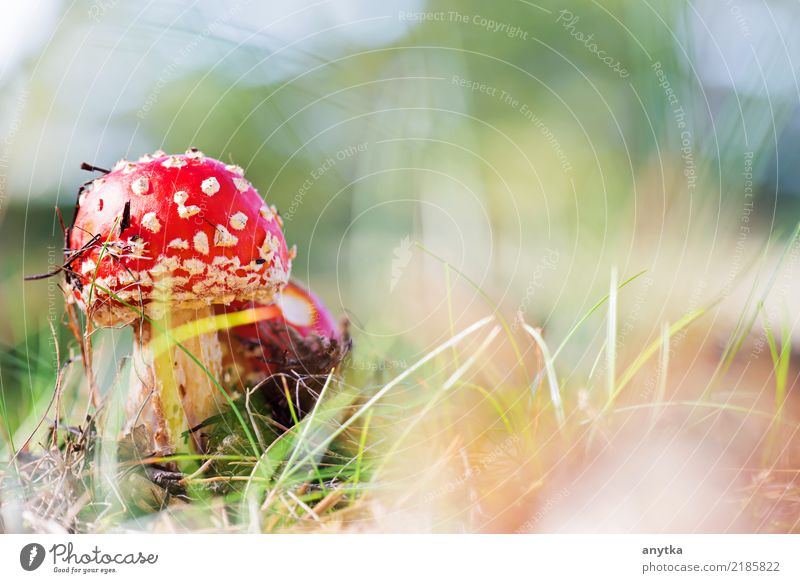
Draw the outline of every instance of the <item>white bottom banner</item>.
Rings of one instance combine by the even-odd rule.
[[[65,536],[4,535],[0,537],[0,573],[3,581],[97,580],[110,581],[347,581],[627,581],[727,581],[800,582],[800,535],[340,535],[85,535]]]

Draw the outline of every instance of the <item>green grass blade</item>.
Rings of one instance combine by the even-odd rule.
[[[355,500],[360,479],[363,459],[369,428],[374,411],[375,410],[370,410],[368,413],[361,431],[352,482],[353,491],[351,499]]]
[[[606,346],[605,354],[606,358],[607,398],[611,399],[614,393],[616,376],[617,319],[617,312],[618,280],[617,269],[613,268],[611,274],[610,288],[608,296],[607,331]]]
[[[553,353],[553,360],[557,359],[560,354],[569,341],[586,320],[608,301],[609,295],[607,294],[595,303],[579,320],[570,330],[557,348]],[[622,289],[635,280],[644,274],[647,270],[644,270],[637,273],[626,280],[619,284],[618,289]]]
[[[663,342],[663,338],[661,337],[654,341],[643,351],[638,356],[622,375],[607,403],[603,410],[608,410],[619,395],[647,361],[656,353],[657,353]],[[699,308],[688,313],[680,319],[668,329],[668,337],[670,338],[691,324],[707,312],[707,308]]]
[[[538,330],[525,323],[523,328],[534,338],[542,353],[550,392],[551,400],[559,427],[563,427],[565,423],[565,416],[563,404],[555,370],[553,358],[550,354],[548,347]]]

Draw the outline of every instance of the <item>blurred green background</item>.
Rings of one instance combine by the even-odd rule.
[[[105,167],[159,148],[176,153],[195,145],[210,156],[240,164],[264,197],[283,212],[287,239],[299,247],[293,275],[306,282],[340,314],[348,314],[356,341],[355,367],[402,366],[459,327],[487,313],[488,308],[460,273],[470,278],[511,316],[518,312],[559,339],[608,287],[612,266],[624,277],[646,269],[650,275],[620,306],[622,322],[646,334],[717,292],[729,293],[769,241],[790,229],[797,220],[800,168],[797,163],[798,99],[796,25],[800,10],[794,1],[594,2],[339,0],[328,2],[133,2],[97,1],[4,3],[0,11],[0,338],[3,438],[27,430],[53,390],[55,345],[50,326],[64,351],[67,347],[58,278],[25,283],[22,276],[46,271],[61,261],[62,236],[53,208],[60,207],[68,221],[78,186],[91,176],[79,169],[82,161]],[[566,362],[577,377],[592,364],[586,355],[597,339],[588,328]],[[415,242],[453,265],[450,271]]]

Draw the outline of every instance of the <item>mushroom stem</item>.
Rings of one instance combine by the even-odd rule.
[[[158,455],[196,451],[201,454],[204,450],[204,441],[199,431],[192,433],[192,444],[186,443],[180,435],[220,412],[225,400],[212,378],[220,378],[222,355],[217,333],[198,333],[181,340],[181,345],[201,363],[202,367],[174,342],[162,343],[154,342],[161,333],[146,320],[135,328],[132,375],[128,399],[126,433],[134,433],[138,426],[143,426],[143,433],[153,451]],[[208,307],[197,309],[167,309],[164,319],[160,322],[162,328],[173,329],[214,315],[213,309]],[[153,347],[160,345],[168,347],[157,351]]]

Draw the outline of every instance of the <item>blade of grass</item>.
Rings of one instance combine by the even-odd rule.
[[[589,372],[588,379],[592,381],[596,372],[605,353],[607,341],[604,339],[603,343],[600,348]]]
[[[284,396],[285,396],[292,420],[295,425],[299,425],[300,421],[294,406],[293,400],[290,393],[287,382],[284,377],[283,382]],[[327,379],[326,384],[327,386]]]
[[[661,352],[659,361],[658,378],[658,383],[654,402],[663,402],[665,396],[666,390],[670,353],[670,340],[671,342],[669,323],[662,323],[661,336]],[[651,427],[654,426],[657,419],[658,409],[654,409],[651,418]]]
[[[170,329],[170,337],[159,336],[151,341],[150,345],[152,353],[157,356],[169,349],[173,344],[183,342],[198,336],[257,322],[273,319],[281,314],[280,309],[275,306],[261,306],[236,312],[225,313],[202,318]]]
[[[450,274],[450,267],[448,263],[444,263],[445,278],[445,282],[447,290],[447,301],[448,317],[450,332],[451,336],[455,334],[455,327],[453,314],[452,295],[452,286]],[[453,347],[453,357],[455,365],[458,366],[459,362],[457,347]]]
[[[788,324],[788,318],[785,318],[781,328],[780,349],[763,305],[763,303],[759,303],[759,312],[762,316],[764,331],[768,345],[773,368],[772,373],[775,382],[774,415],[770,425],[769,436],[762,457],[763,466],[769,466],[775,448],[775,444],[779,437],[780,430],[783,420],[783,410],[786,397],[786,392],[791,352],[791,330]]]
[[[608,293],[595,303],[579,320],[570,330],[560,344],[553,354],[553,360],[557,359],[561,352],[572,337],[588,318],[601,307],[609,298]],[[626,280],[619,284],[618,289],[622,289],[648,271],[644,270],[637,273]]]
[[[782,416],[783,408],[785,398],[791,351],[791,329],[784,323],[781,328],[781,332],[780,349],[762,302],[759,306],[759,312],[762,317],[765,334],[768,344],[773,367],[773,373],[775,381],[775,413],[779,422]]]
[[[565,415],[563,405],[552,356],[551,356],[547,345],[539,331],[527,324],[523,324],[524,329],[531,335],[538,345],[542,353],[545,365],[546,376],[547,376],[551,399],[554,409],[559,428],[563,428],[565,421]]]
[[[513,433],[512,427],[505,410],[502,407],[499,401],[485,388],[477,384],[469,382],[462,382],[462,385],[466,387],[472,388],[480,393],[490,404],[497,413],[499,418],[502,420],[506,429],[509,434]]]
[[[653,341],[645,350],[641,352],[629,367],[625,370],[603,410],[608,410],[619,395],[647,361],[657,352],[661,346],[664,338],[660,336],[657,340]],[[703,307],[692,311],[687,314],[680,319],[668,329],[668,337],[670,338],[691,324],[707,312],[707,308]]]
[[[442,391],[445,392],[451,389],[455,384],[472,366],[480,355],[485,351],[501,331],[499,327],[494,327],[481,344],[449,378],[444,383],[442,387]]]
[[[757,410],[750,407],[739,406],[726,403],[718,403],[707,401],[673,401],[644,403],[633,405],[628,405],[611,409],[606,414],[614,414],[633,411],[667,407],[682,406],[703,409],[712,409],[740,413],[747,415],[751,414],[769,419],[773,419],[773,414],[769,412]],[[580,422],[583,424],[590,423],[590,420]]]
[[[608,296],[607,328],[606,347],[605,353],[606,361],[607,398],[611,399],[614,393],[616,374],[617,322],[617,294],[618,296],[617,282],[618,278],[616,266],[611,272],[610,290]]]
[[[11,450],[10,460],[16,460],[17,452],[14,442],[12,430],[8,422],[10,418],[8,413],[5,395],[5,390],[3,382],[3,378],[2,367],[0,367],[0,405],[2,405],[2,424],[5,429],[8,436],[8,443]]]
[[[357,492],[360,479],[362,463],[369,427],[374,411],[375,410],[370,410],[368,413],[361,431],[359,442],[358,450],[356,458],[354,474],[352,480],[352,484],[353,490],[351,500],[355,500],[357,496]]]

